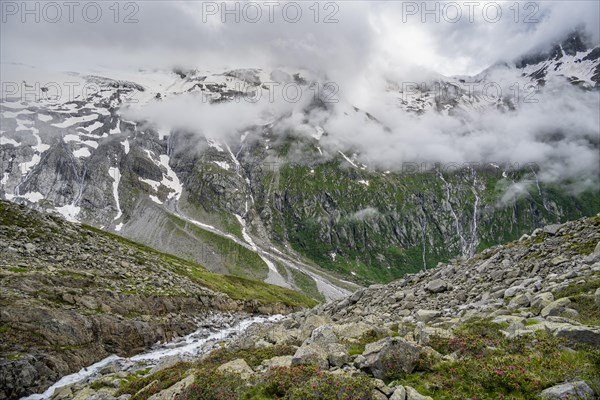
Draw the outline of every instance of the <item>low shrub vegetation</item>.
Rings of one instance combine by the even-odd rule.
[[[451,355],[451,361],[432,360],[430,356],[423,356],[417,372],[409,375],[394,376],[400,383],[415,387],[422,393],[437,399],[537,399],[540,392],[546,388],[570,380],[583,379],[596,391],[600,386],[600,379],[597,373],[600,369],[600,349],[580,347],[575,349],[569,349],[563,341],[550,335],[544,331],[539,331],[534,334],[513,338],[506,337],[501,331],[502,325],[483,320],[477,320],[464,325],[455,331],[455,337],[451,339],[436,337],[432,337],[429,345],[443,355]]]
[[[348,400],[370,400],[373,386],[367,376],[352,377],[337,375],[322,371],[313,366],[295,366],[293,367],[276,367],[271,369],[259,378],[246,382],[241,381],[238,376],[231,374],[210,373],[206,371],[196,376],[195,383],[188,388],[186,388],[179,398],[183,400],[231,400],[235,399],[246,400],[284,399],[297,400],[327,400],[331,399]]]

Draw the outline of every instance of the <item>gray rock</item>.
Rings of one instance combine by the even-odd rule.
[[[394,300],[399,301],[403,300],[405,296],[405,293],[402,291],[397,291],[393,296]]]
[[[522,286],[512,286],[505,290],[504,294],[504,298],[507,298],[512,297],[521,292],[525,290],[526,289]]]
[[[331,366],[341,366],[348,362],[348,358],[345,347],[338,343],[338,339],[331,326],[325,325],[317,328],[312,332],[311,337],[305,340],[301,347],[298,348],[292,359],[292,365],[299,365],[312,364],[317,366],[322,369],[327,369]]]
[[[36,246],[35,245],[31,243],[26,243],[24,247],[25,247],[26,251],[30,252],[34,252],[36,250]]]
[[[394,391],[394,390],[387,386],[383,381],[379,379],[375,379],[375,388],[386,396],[386,398],[390,396]]]
[[[406,393],[407,395],[406,400],[433,400],[431,397],[422,395],[412,387],[406,386],[405,389],[406,389]]]
[[[441,315],[441,312],[436,310],[430,310],[420,309],[415,312],[416,319],[425,323],[431,322],[433,320]]]
[[[584,256],[584,261],[588,264],[592,264],[596,262],[600,261],[600,242],[598,242],[593,252],[585,257]]]
[[[406,398],[406,390],[403,386],[399,386],[397,387],[396,387],[392,395],[389,399],[390,400],[405,400]]]
[[[364,360],[359,364],[359,368],[379,379],[383,379],[387,376],[389,363],[393,364],[395,368],[407,373],[411,373],[414,369],[418,361],[420,353],[420,347],[397,337],[388,337],[377,342],[368,344],[363,353]]]
[[[195,376],[192,373],[182,380],[176,383],[170,387],[158,393],[151,396],[148,400],[171,400],[175,398],[182,392],[185,387],[194,383]]]
[[[293,364],[292,363],[293,356],[277,356],[270,359],[266,360],[264,360],[261,364],[262,366],[266,368],[281,367],[289,367]]]
[[[543,232],[551,235],[555,235],[561,227],[563,225],[557,224],[552,224],[543,227]]]
[[[374,400],[388,400],[388,397],[379,391],[375,389],[374,389],[371,394],[371,399]]]
[[[542,399],[549,400],[561,400],[573,398],[574,399],[594,399],[594,391],[583,381],[575,381],[573,382],[564,383],[544,390],[540,395]]]
[[[357,321],[359,322],[338,325],[334,325],[333,328],[334,333],[340,338],[346,338],[355,339],[361,337],[373,329],[371,326],[362,321]]]
[[[328,354],[324,348],[316,345],[310,344],[303,344],[295,353],[292,359],[292,365],[315,365],[322,369],[328,369],[329,365]]]
[[[558,316],[563,313],[568,307],[567,306],[571,304],[570,298],[562,298],[552,302],[542,309],[540,315],[545,318],[549,316]]]
[[[539,293],[534,296],[531,302],[531,307],[534,308],[538,309],[542,309],[550,304],[554,301],[554,297],[552,293],[548,292],[542,292],[544,293]]]
[[[254,372],[250,366],[246,362],[244,359],[237,359],[224,364],[217,368],[218,371],[227,372],[237,374],[243,379],[246,380],[253,376]]]
[[[553,325],[548,325],[553,335],[559,337],[564,338],[572,342],[576,342],[586,344],[592,346],[600,346],[600,327],[582,325],[560,324]]]
[[[510,302],[509,305],[515,308],[528,307],[529,307],[531,300],[531,295],[528,293],[524,293],[514,297]]]
[[[426,289],[428,291],[432,293],[439,293],[443,292],[447,290],[447,283],[444,281],[440,279],[434,279],[427,284]]]

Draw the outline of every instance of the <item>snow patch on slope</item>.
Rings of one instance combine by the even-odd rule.
[[[0,145],[7,145],[5,144],[13,145],[14,147],[18,147],[22,144],[12,139],[8,138],[4,137],[5,136],[0,136]],[[0,134],[1,135],[1,132]]]
[[[73,155],[78,158],[86,158],[91,156],[91,154],[88,148],[87,147],[83,147],[81,148],[73,151]]]
[[[128,140],[127,139],[123,142],[120,142],[120,144],[124,147],[124,151],[126,155],[129,153],[130,149],[130,145]]]
[[[55,210],[62,214],[65,219],[70,222],[79,222],[77,218],[80,212],[80,207],[78,207],[73,204],[69,204],[61,207],[55,207]]]
[[[44,196],[39,192],[30,192],[23,195],[21,195],[18,197],[24,198],[33,203],[36,203],[44,199]]]
[[[114,197],[117,209],[117,214],[113,220],[119,219],[122,215],[122,211],[120,206],[118,190],[119,185],[121,177],[120,169],[115,167],[109,167],[109,174],[113,180],[113,197]]]
[[[144,149],[150,160],[154,162],[158,167],[162,167],[166,170],[166,174],[163,173],[163,178],[160,184],[172,190],[167,194],[167,199],[172,199],[179,200],[183,191],[183,187],[178,177],[169,164],[171,158],[167,155],[160,155],[158,161],[154,157],[154,153],[148,149]],[[149,180],[143,181],[149,184],[154,187],[154,184],[148,182]]]
[[[95,121],[98,117],[99,116],[96,114],[91,114],[89,115],[78,117],[73,117],[65,119],[65,121],[59,123],[53,124],[51,124],[55,127],[60,128],[67,128],[79,123]]]
[[[226,162],[218,161],[213,161],[213,163],[214,163],[223,169],[228,170],[230,169],[230,165]]]
[[[354,167],[357,168],[359,168],[354,162],[341,151],[338,151],[340,155],[342,155],[344,159]]]

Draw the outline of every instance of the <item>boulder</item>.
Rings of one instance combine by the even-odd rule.
[[[339,325],[334,325],[333,328],[334,333],[339,337],[353,339],[357,339],[363,336],[369,332],[374,328],[362,321],[358,322]]]
[[[600,242],[598,242],[593,252],[585,257],[584,258],[584,262],[589,263],[587,264],[592,264],[596,262],[600,261]]]
[[[266,340],[272,343],[277,344],[284,344],[284,345],[296,343],[297,345],[300,341],[301,333],[299,329],[286,329],[282,324],[278,324],[271,327],[266,333]]]
[[[592,389],[583,381],[575,381],[561,384],[547,389],[542,392],[540,396],[542,399],[549,400],[579,399],[592,399],[595,397]]]
[[[371,398],[373,400],[388,400],[387,396],[375,389],[373,391],[372,389]]]
[[[194,383],[195,376],[192,373],[182,380],[176,383],[170,387],[158,393],[151,396],[148,400],[171,400],[175,398],[182,392],[185,387]]]
[[[522,286],[512,286],[505,290],[504,294],[504,298],[507,298],[512,297],[521,292],[525,290],[526,289]]]
[[[345,347],[338,343],[338,339],[331,326],[326,325],[315,328],[310,337],[303,342],[302,346],[298,348],[292,359],[292,365],[299,365],[312,364],[317,366],[322,369],[327,369],[331,366],[341,366],[348,362],[348,358]]]
[[[244,359],[237,359],[224,364],[217,368],[218,371],[231,373],[238,374],[244,380],[246,380],[253,376],[254,372],[250,366],[246,362]]]
[[[554,336],[567,339],[568,341],[586,344],[595,347],[600,345],[600,327],[581,325],[573,325],[565,323],[563,324],[549,324],[547,325]]]
[[[516,296],[510,301],[509,306],[513,308],[520,308],[529,307],[529,306],[531,302],[531,295],[528,293],[524,293]]]
[[[542,293],[536,294],[532,299],[530,304],[532,308],[541,309],[543,309],[554,301],[554,297],[552,293],[548,292],[544,292]]]
[[[416,390],[412,387],[406,386],[405,389],[406,389],[406,393],[407,395],[406,400],[433,400],[431,397],[422,395]]]
[[[570,298],[562,298],[552,302],[542,309],[540,315],[545,318],[549,316],[558,316],[565,312],[568,307],[567,306],[571,304]]]
[[[552,224],[543,227],[543,232],[551,235],[555,235],[561,227],[561,225],[559,224]]]
[[[426,289],[428,291],[432,293],[440,293],[446,291],[448,286],[446,282],[440,279],[434,279],[427,284]]]
[[[406,390],[403,386],[399,386],[397,387],[396,387],[392,395],[389,399],[390,400],[405,400],[406,398]]]
[[[433,320],[441,315],[441,312],[436,310],[430,310],[420,309],[415,312],[416,319],[425,323],[427,323]]]
[[[292,365],[314,365],[321,369],[329,369],[329,364],[328,355],[325,349],[319,346],[310,344],[303,345],[298,348],[294,355],[292,359]]]
[[[386,396],[386,399],[393,394],[394,390],[386,385],[383,381],[379,379],[375,379],[374,381],[375,385],[375,388]]]
[[[373,343],[367,344],[358,367],[362,370],[370,374],[379,379],[384,379],[388,374],[390,367],[410,374],[414,369],[419,359],[420,351],[420,347],[414,344],[408,342],[398,337],[389,337]]]
[[[268,368],[281,367],[289,367],[293,364],[292,363],[293,356],[277,356],[270,359],[266,360],[263,361],[261,365],[264,367]]]
[[[395,292],[394,296],[393,294],[393,299],[397,301],[400,301],[404,299],[405,298],[405,294],[402,290]]]

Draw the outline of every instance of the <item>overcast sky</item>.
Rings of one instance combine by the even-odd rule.
[[[353,75],[357,73],[382,70],[406,71],[425,68],[444,74],[474,74],[498,61],[509,60],[558,38],[578,26],[585,27],[594,42],[598,42],[599,1],[556,1],[522,2],[515,8],[515,1],[445,2],[358,1],[320,2],[315,6],[313,1],[297,2],[228,2],[228,10],[240,9],[238,13],[225,14],[221,2],[179,1],[151,1],[121,2],[118,12],[111,1],[65,6],[63,2],[29,2],[24,8],[22,2],[2,0],[1,62],[21,62],[75,70],[91,66],[122,67],[169,67],[175,64],[205,69],[229,67],[303,67],[333,74]],[[298,17],[296,4],[301,4],[302,15]]]
[[[356,149],[369,165],[395,169],[404,161],[535,163],[542,166],[541,180],[576,182],[578,188],[597,185],[600,162],[596,146],[600,123],[598,112],[600,97],[597,91],[583,91],[559,80],[538,93],[539,103],[523,105],[510,114],[490,109],[485,113],[472,113],[467,121],[434,113],[418,116],[400,111],[382,89],[388,81],[414,80],[428,71],[449,75],[477,74],[494,63],[511,60],[529,52],[543,50],[575,29],[584,30],[593,46],[599,43],[600,1],[491,2],[374,2],[358,1],[328,2],[229,2],[227,6],[233,13],[223,13],[222,2],[176,1],[119,2],[118,14],[113,2],[80,3],[72,9],[47,6],[65,3],[28,3],[26,14],[21,2],[2,1],[1,61],[22,63],[84,73],[95,68],[130,70],[179,66],[220,72],[227,68],[305,68],[339,84],[341,102],[324,114],[304,115],[301,104],[229,104],[213,106],[184,96],[146,105],[134,117],[172,128],[179,127],[225,140],[267,114],[290,115],[279,123],[281,133],[289,128],[312,135],[315,126],[321,126],[330,134],[320,142],[335,155],[340,150]],[[387,128],[353,112],[350,106],[356,106],[375,115]]]

